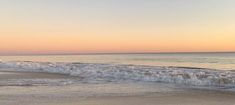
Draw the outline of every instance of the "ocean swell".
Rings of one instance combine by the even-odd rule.
[[[134,65],[112,64],[107,64],[85,63],[65,63],[47,62],[15,61],[13,62],[0,62],[0,69],[6,71],[6,70],[21,71],[39,72],[54,73],[58,73],[83,78],[82,81],[98,81],[102,80],[107,81],[127,81],[150,82],[159,82],[170,83],[190,85],[201,86],[220,86],[224,87],[229,86],[235,86],[235,72],[231,71],[214,70],[201,68],[179,67],[166,67],[154,66]]]

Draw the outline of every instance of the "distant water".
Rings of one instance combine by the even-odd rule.
[[[27,61],[48,62],[71,62],[90,63],[97,63],[118,64],[132,64],[139,65],[160,66],[171,66],[188,67],[205,68],[221,70],[235,70],[235,53],[164,53],[158,54],[101,54],[79,55],[42,55],[20,56],[0,56],[0,60],[5,61]]]

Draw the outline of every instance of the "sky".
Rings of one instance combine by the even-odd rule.
[[[235,0],[0,0],[0,54],[54,54],[77,53],[102,53],[157,52],[206,52],[235,51]]]

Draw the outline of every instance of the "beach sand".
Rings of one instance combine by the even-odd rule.
[[[137,94],[132,93],[130,94],[114,94],[116,93],[102,95],[98,94],[86,95],[86,93],[92,93],[91,89],[92,90],[97,91],[103,91],[108,88],[105,86],[97,87],[87,86],[87,88],[82,85],[65,85],[61,86],[0,86],[0,105],[235,105],[235,93],[229,92],[201,90],[197,90],[187,89],[179,91],[164,91],[148,92],[144,92]],[[31,79],[43,78],[52,79],[65,78],[69,78],[68,76],[57,74],[40,73],[22,72],[0,72],[0,80],[2,81],[10,79],[20,79],[24,78]],[[84,88],[88,92],[82,92]],[[112,91],[112,87],[108,92]]]
[[[62,74],[43,73],[37,72],[24,72],[10,71],[11,72],[7,71],[1,71],[0,74],[0,79],[2,80],[6,79],[4,80],[9,79],[44,79],[42,78],[53,79],[68,78],[70,77]]]

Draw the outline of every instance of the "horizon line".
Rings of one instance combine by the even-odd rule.
[[[118,54],[116,55],[121,54],[178,54],[176,53],[180,54],[184,54],[197,53],[235,53],[235,51],[211,51],[211,52],[209,51],[205,52],[201,51],[199,52],[122,52],[124,53],[120,52],[116,52],[118,53],[112,52],[96,53],[50,53],[46,54],[48,53],[29,54],[30,53],[26,54],[28,53],[14,54],[0,54],[0,56],[28,56],[33,55],[31,56],[36,55],[34,56],[38,55],[37,56],[43,55],[41,56],[48,55],[113,55]]]

